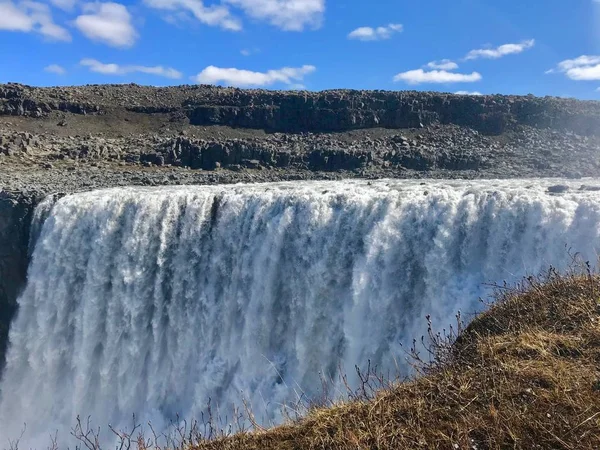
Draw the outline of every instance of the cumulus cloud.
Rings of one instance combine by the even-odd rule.
[[[210,26],[218,26],[224,29],[234,31],[238,31],[242,29],[241,22],[229,12],[228,7],[221,5],[205,6],[202,0],[144,0],[144,3],[151,8],[179,13],[184,12],[190,14],[200,22]],[[186,15],[176,15],[170,15],[170,21],[174,22],[177,18],[185,20]]]
[[[573,80],[579,81],[584,80],[588,81],[593,80],[600,80],[600,63],[595,65],[582,67],[578,67],[570,69],[566,72],[566,75]]]
[[[2,1],[0,4],[0,30],[27,32],[35,32],[42,35],[49,40],[62,41],[71,41],[71,35],[66,29],[54,23],[50,9],[47,4],[31,1],[23,1],[17,4],[10,1]]]
[[[196,82],[202,84],[222,84],[241,87],[246,86],[268,86],[277,83],[285,84],[289,87],[300,85],[306,75],[313,73],[317,69],[313,66],[307,65],[298,68],[286,67],[275,70],[270,70],[266,72],[257,72],[233,68],[221,68],[213,66],[208,66],[202,72],[191,78]]]
[[[11,2],[0,2],[0,30],[28,32],[33,30],[34,23],[32,19],[28,16],[24,10],[18,8]]]
[[[45,72],[51,73],[59,75],[63,75],[66,74],[66,70],[61,66],[56,64],[47,65],[44,69]]]
[[[454,70],[459,68],[458,64],[448,59],[442,59],[444,60],[428,62],[427,67],[431,69],[444,70]]]
[[[90,71],[108,75],[124,75],[132,73],[143,73],[174,79],[179,79],[182,77],[182,73],[170,67],[157,66],[125,65],[120,65],[112,63],[106,64],[94,59],[87,58],[80,61],[80,65],[87,67]]]
[[[600,56],[587,55],[583,55],[573,59],[568,59],[559,63],[556,68],[548,71],[546,73],[562,72],[570,79],[578,81],[585,81],[600,80]]]
[[[105,3],[89,3],[85,5],[83,9],[86,14],[81,15],[76,18],[74,23],[78,30],[91,40],[103,43],[115,47],[125,48],[133,46],[138,36],[136,31],[131,22],[131,16],[126,7],[118,3],[109,2]]]
[[[301,31],[306,27],[317,28],[321,25],[325,9],[325,0],[223,0],[227,3],[243,10],[245,14],[252,18],[265,21],[281,29],[288,31]]]
[[[307,27],[317,28],[321,24],[325,8],[325,0],[222,0],[222,4],[206,6],[204,0],[144,0],[145,4],[151,8],[168,11],[172,13],[169,17],[170,23],[177,23],[185,20],[190,14],[200,22],[210,26],[216,26],[233,31],[238,31],[242,29],[242,21],[231,12],[231,8],[236,8],[251,18],[269,23],[284,30],[295,31],[301,31]],[[183,16],[176,13],[186,13]]]
[[[458,91],[454,93],[457,95],[479,96],[483,95],[483,94],[477,91]]]
[[[398,33],[403,31],[403,25],[399,24],[390,24],[386,26],[381,26],[376,28],[368,27],[360,27],[354,30],[348,34],[348,39],[354,39],[364,41],[372,41],[383,40],[391,38],[393,34]]]
[[[574,59],[568,59],[563,61],[558,64],[558,70],[563,71],[567,71],[574,68],[584,67],[593,65],[600,64],[600,56],[583,55],[579,57]]]
[[[467,83],[480,81],[483,77],[477,72],[473,72],[469,74],[454,73],[443,70],[424,71],[423,69],[418,69],[397,74],[393,80],[396,82],[402,81],[413,85],[427,83]]]
[[[508,55],[521,53],[526,50],[532,48],[535,44],[535,40],[532,39],[521,42],[522,43],[505,44],[495,48],[471,50],[465,57],[466,60],[471,60],[483,58],[488,59],[498,59]]]

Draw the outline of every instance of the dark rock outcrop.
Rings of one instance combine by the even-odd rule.
[[[100,113],[101,109],[100,106],[86,102],[81,102],[71,101],[65,97],[57,95],[50,95],[48,99],[42,100],[38,98],[32,93],[36,92],[31,88],[16,84],[8,84],[6,85],[0,85],[0,114],[4,115],[23,116],[39,118],[53,111],[58,111],[76,114]]]
[[[521,125],[567,131],[582,135],[600,135],[600,102],[584,102],[572,99],[549,97],[489,95],[485,96],[470,96],[442,93],[407,91],[371,91],[337,90],[314,92],[247,90],[200,85],[157,88],[134,85],[93,85],[78,87],[37,88],[16,84],[0,85],[0,114],[39,117],[54,111],[76,114],[113,114],[120,110],[148,115],[159,114],[172,114],[175,120],[186,116],[193,125],[220,125],[288,133],[344,131],[377,127],[399,129],[425,127],[434,124],[466,126],[486,134],[497,135]]]
[[[3,366],[10,322],[17,308],[17,297],[25,285],[28,262],[28,252],[30,228],[35,207],[39,199],[35,196],[22,193],[12,193],[1,191],[0,196],[0,367]]]
[[[600,102],[589,104],[567,99],[506,96],[470,96],[421,92],[389,92],[335,91],[316,93],[288,93],[254,94],[250,91],[231,98],[231,104],[200,104],[198,100],[189,100],[184,104],[192,125],[223,125],[246,128],[257,128],[277,132],[328,132],[377,127],[400,129],[407,128],[418,128],[438,123],[465,126],[490,135],[500,134],[519,125],[566,130],[585,135],[600,135]]]

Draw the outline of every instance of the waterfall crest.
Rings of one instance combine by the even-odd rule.
[[[554,181],[528,180],[461,182],[376,181],[305,182],[252,185],[110,189],[66,196],[40,209],[39,216],[47,217],[38,231],[26,288],[19,300],[19,312],[11,327],[6,369],[1,383],[0,436],[19,435],[24,422],[28,425],[23,445],[45,445],[54,429],[67,436],[77,415],[91,416],[95,425],[125,425],[134,412],[142,423],[164,424],[176,417],[199,417],[208,401],[225,411],[246,397],[260,419],[278,421],[282,403],[294,401],[298,392],[316,396],[321,388],[321,375],[338,381],[340,367],[351,375],[355,364],[370,362],[386,372],[403,366],[401,345],[423,335],[427,313],[439,327],[449,324],[458,310],[474,313],[487,289],[481,283],[515,279],[554,265],[562,268],[569,262],[568,248],[595,262],[600,244],[600,192],[576,191],[581,183],[566,182],[572,190],[559,196],[545,192]]]

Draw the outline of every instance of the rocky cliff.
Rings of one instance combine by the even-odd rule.
[[[73,88],[37,88],[15,84],[0,85],[0,114],[40,118],[54,111],[77,114],[110,114],[117,108],[144,114],[169,114],[176,118],[186,116],[193,125],[223,125],[231,127],[252,128],[284,133],[344,131],[378,127],[399,129],[424,127],[434,124],[451,124],[465,126],[489,134],[500,134],[519,125],[556,129],[584,135],[600,134],[600,103],[550,97],[538,98],[531,96],[471,96],[410,91],[401,92],[336,90],[317,92],[247,90],[200,85],[157,88],[132,85],[96,85]]]
[[[29,259],[29,254],[28,250],[30,227],[35,206],[40,199],[34,195],[16,192],[11,193],[3,191],[0,194],[0,369],[4,362],[5,344],[8,335],[9,325],[17,307],[16,301],[17,297],[24,285]]]

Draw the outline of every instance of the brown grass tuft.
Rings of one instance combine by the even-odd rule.
[[[413,381],[402,383],[380,392],[372,400],[358,400],[329,408],[313,409],[302,420],[265,431],[245,433],[198,444],[192,450],[346,449],[600,449],[600,278],[589,275],[561,276],[552,270],[543,280],[529,278],[515,289],[499,288],[495,304],[460,332],[454,343],[434,338],[435,363],[419,365],[422,375]]]

